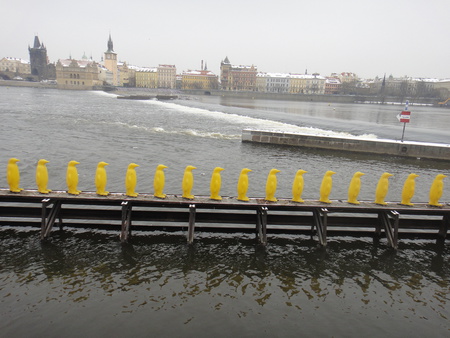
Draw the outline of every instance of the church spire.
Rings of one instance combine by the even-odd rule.
[[[33,48],[40,48],[41,46],[38,36],[36,35],[34,40],[34,44]]]
[[[107,53],[109,53],[114,52],[113,47],[113,43],[111,38],[111,34],[109,34],[109,39],[107,45],[108,48]]]

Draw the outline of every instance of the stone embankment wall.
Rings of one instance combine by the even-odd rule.
[[[310,148],[316,148],[343,151],[369,153],[399,156],[415,158],[421,158],[445,160],[450,160],[450,145],[443,144],[441,145],[436,144],[418,143],[405,141],[403,142],[391,140],[373,140],[353,138],[341,138],[303,134],[297,134],[277,132],[270,132],[254,130],[242,130],[242,142],[250,142],[303,147]]]
[[[54,84],[37,82],[23,81],[19,81],[7,80],[1,81],[0,79],[0,86],[13,87],[24,87],[45,88],[51,88],[56,89],[58,85]]]
[[[243,91],[244,92],[236,91],[210,90],[182,90],[183,93],[189,95],[206,95],[241,98],[252,99],[283,100],[288,101],[320,102],[331,103],[379,103],[390,104],[394,103],[399,104],[404,104],[404,102],[399,102],[398,98],[390,97],[381,98],[376,96],[354,95],[329,95],[307,94],[272,93],[261,92]],[[411,107],[415,104],[425,104],[430,105],[437,104],[436,99],[428,98],[418,98],[414,99],[410,98],[405,98],[404,100],[409,99]]]

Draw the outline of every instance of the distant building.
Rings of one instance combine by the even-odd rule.
[[[130,85],[130,71],[128,65],[127,66],[126,62],[118,62],[118,67],[117,65],[118,73],[118,86],[122,86],[129,87]]]
[[[442,79],[444,80],[440,80],[434,83],[434,88],[438,93],[439,97],[443,100],[449,99],[450,97],[450,79]],[[447,102],[445,103],[447,106],[450,105],[449,101],[445,101]]]
[[[256,77],[256,82],[255,91],[261,92],[276,93],[289,93],[290,81],[290,74],[276,73],[258,73]]]
[[[118,68],[117,55],[114,51],[113,46],[113,42],[111,38],[111,35],[109,35],[109,39],[107,43],[107,50],[104,54],[104,65],[108,70],[112,72],[112,80],[109,84],[114,85],[112,86],[117,86],[119,85],[118,76]]]
[[[56,65],[56,79],[58,88],[63,89],[91,90],[103,85],[103,83],[99,78],[99,65],[91,60],[90,60],[59,59]]]
[[[232,66],[227,56],[221,63],[220,69],[221,71],[220,77],[220,81],[221,89],[224,90],[229,90],[229,83],[228,85],[229,78],[229,74]],[[255,83],[256,85],[256,80]]]
[[[141,88],[158,88],[158,72],[156,67],[151,68],[139,67],[141,68],[136,67],[135,70],[135,86]]]
[[[317,74],[290,74],[291,78],[290,79],[290,85],[289,92],[293,94],[324,94],[325,90],[325,78]]]
[[[334,77],[339,79],[341,83],[346,83],[350,82],[355,83],[359,80],[359,78],[355,73],[349,72],[341,72],[343,73],[337,74],[335,73],[330,76],[333,77]]]
[[[254,65],[250,66],[234,66],[233,64],[232,66],[227,56],[224,61],[221,62],[221,90],[238,91],[256,91],[256,81],[257,69]]]
[[[327,77],[325,81],[324,90],[324,94],[327,95],[338,94],[340,93],[341,85],[341,81],[337,78],[331,77]]]
[[[28,47],[29,50],[31,74],[35,76],[40,80],[51,79],[55,79],[55,70],[54,65],[49,65],[47,54],[47,50],[44,44],[40,43],[38,36],[35,36],[34,43],[33,47]]]
[[[18,75],[27,75],[31,74],[31,70],[30,63],[29,61],[17,58],[7,57],[5,57],[0,60],[0,71],[3,72],[9,72],[14,73]]]
[[[206,69],[200,70],[189,70],[182,73],[181,85],[181,89],[196,89],[213,90],[218,89],[218,76]]]
[[[158,88],[165,88],[172,89],[176,88],[176,69],[175,65],[165,65],[161,64],[157,67],[158,79]]]

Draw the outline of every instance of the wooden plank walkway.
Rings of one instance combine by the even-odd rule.
[[[314,200],[307,200],[303,203],[292,202],[288,199],[281,199],[277,202],[269,202],[261,198],[251,198],[249,202],[239,201],[232,197],[223,197],[223,201],[214,201],[205,196],[196,196],[194,200],[188,200],[176,195],[168,195],[166,199],[159,199],[150,194],[141,193],[137,198],[128,197],[121,193],[112,193],[108,196],[99,196],[94,192],[84,192],[77,196],[68,194],[64,191],[55,191],[48,194],[41,194],[34,190],[27,190],[20,193],[12,193],[5,189],[0,189],[0,225],[21,226],[39,226],[41,230],[41,240],[49,238],[54,225],[70,227],[113,229],[119,232],[121,241],[127,243],[132,230],[187,231],[187,242],[193,243],[195,230],[217,232],[254,232],[260,244],[267,244],[267,233],[304,233],[316,235],[320,244],[326,246],[328,234],[367,236],[371,233],[377,236],[385,235],[389,246],[397,249],[399,237],[422,237],[447,238],[450,219],[450,203],[444,203],[443,207],[432,207],[424,203],[417,203],[413,206],[404,206],[397,203],[390,203],[386,206],[377,205],[372,202],[362,202],[359,206],[336,200],[329,204],[322,203]]]

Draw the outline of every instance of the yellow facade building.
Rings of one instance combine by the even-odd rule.
[[[211,90],[218,89],[218,78],[215,74],[208,70],[189,70],[182,73],[181,82],[181,89],[200,89]]]
[[[135,71],[135,82],[136,82],[135,86],[141,88],[158,88],[158,73],[157,68],[136,68]]]
[[[94,61],[90,60],[59,59],[56,65],[56,79],[58,88],[62,89],[91,90],[103,85],[103,83],[99,78],[99,71],[98,66]]]
[[[289,93],[294,94],[324,94],[325,90],[325,78],[317,74],[311,74],[313,75],[305,74],[290,74],[290,80]]]

